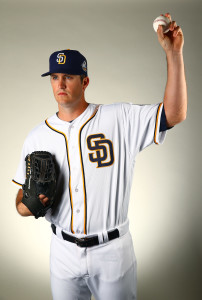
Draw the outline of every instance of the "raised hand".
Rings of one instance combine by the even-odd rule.
[[[161,15],[169,18],[171,23],[170,24],[169,30],[168,32],[164,34],[163,31],[163,26],[161,25],[159,25],[157,32],[159,42],[166,53],[172,52],[173,53],[182,53],[182,51],[184,43],[184,38],[182,30],[177,24],[176,21],[172,21],[171,15],[168,13],[164,14],[166,15],[161,14]]]

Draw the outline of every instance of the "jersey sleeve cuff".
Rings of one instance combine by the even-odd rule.
[[[166,131],[160,131],[161,116],[163,109],[163,103],[160,103],[158,107],[157,113],[156,115],[156,119],[154,135],[154,143],[158,145],[158,144],[162,144],[164,142],[166,134]]]
[[[13,179],[12,178],[12,183],[21,187],[22,189],[23,184],[22,184],[18,182]]]
[[[172,128],[174,127],[172,126],[173,127],[168,127],[167,125],[166,114],[165,116],[164,104],[163,106],[161,116],[160,122],[160,126],[159,131],[161,131],[159,132],[168,130]]]

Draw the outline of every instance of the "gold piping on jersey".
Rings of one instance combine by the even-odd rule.
[[[99,106],[100,105],[97,105],[92,115],[81,127],[79,131],[79,138],[78,142],[79,142],[80,159],[82,172],[83,184],[84,201],[84,234],[87,234],[86,226],[87,214],[87,206],[86,195],[85,178],[83,163],[81,147],[81,133],[84,127],[96,114],[98,110]]]
[[[13,179],[12,182],[22,187],[22,184],[21,184],[17,182]]]
[[[46,125],[51,129],[56,132],[64,136],[66,145],[67,158],[69,169],[69,189],[70,201],[72,213],[71,214],[71,232],[74,233],[75,233],[73,229],[73,203],[72,199],[71,182],[71,174],[69,158],[68,149],[68,141],[66,135],[62,132],[54,128],[49,124],[47,120],[45,120]]]
[[[159,118],[160,110],[163,104],[164,103],[160,103],[157,111],[156,120],[155,128],[154,139],[155,144],[159,145],[157,144],[159,144],[156,139],[158,126]]]

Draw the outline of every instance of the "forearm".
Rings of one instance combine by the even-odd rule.
[[[23,197],[23,192],[21,188],[18,192],[16,199],[16,208],[18,212],[21,216],[31,216],[33,215],[27,207],[21,202]]]
[[[167,121],[167,125],[171,127],[185,120],[187,111],[187,90],[185,74],[183,56],[182,52],[174,53],[170,52],[166,54],[167,60],[167,82],[165,90],[164,99],[164,105],[166,116]]]

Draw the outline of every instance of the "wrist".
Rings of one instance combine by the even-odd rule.
[[[183,65],[184,63],[183,56],[182,52],[172,52],[174,51],[166,53],[166,57],[168,66],[178,67]]]
[[[176,59],[184,57],[183,56],[183,51],[181,50],[177,51],[171,50],[167,51],[166,52],[166,57],[169,59],[175,58],[173,59],[177,58]]]

